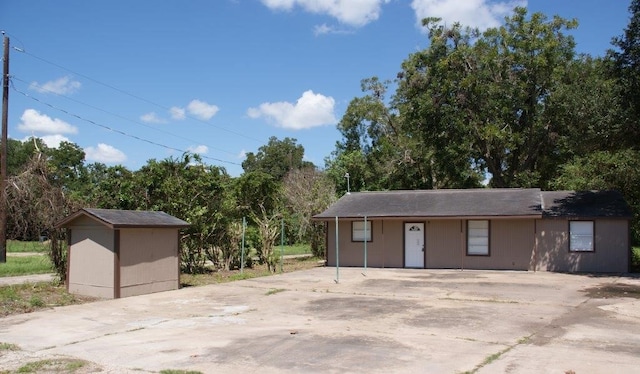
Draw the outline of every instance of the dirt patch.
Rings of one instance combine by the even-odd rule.
[[[608,299],[611,298],[631,298],[640,299],[640,285],[634,285],[622,283],[615,283],[613,284],[609,283],[605,284],[583,290],[589,297],[594,298]]]

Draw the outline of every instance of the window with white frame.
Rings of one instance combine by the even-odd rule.
[[[569,242],[569,247],[571,252],[590,252],[594,251],[594,221],[570,221],[569,224],[570,233]]]
[[[366,237],[367,242],[372,242],[371,221],[366,221],[366,227],[364,221],[352,221],[352,241],[360,241],[364,242]]]
[[[489,220],[469,220],[467,223],[467,255],[489,255]]]

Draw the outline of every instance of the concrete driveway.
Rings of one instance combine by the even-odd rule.
[[[155,372],[165,369],[197,370],[206,373],[238,372],[247,373],[341,373],[350,372],[383,373],[458,373],[462,372],[495,373],[627,373],[638,372],[640,362],[640,278],[578,275],[536,272],[376,269],[349,268],[340,268],[340,283],[335,283],[336,268],[317,268],[311,270],[229,283],[67,307],[0,319],[0,342],[17,344],[23,351],[0,351],[0,367],[14,370],[27,361],[61,356],[85,359],[94,363],[85,371],[100,370],[104,373]]]

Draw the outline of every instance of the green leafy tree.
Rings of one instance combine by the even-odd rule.
[[[99,208],[112,209],[135,210],[143,203],[138,196],[144,196],[141,191],[134,178],[135,174],[122,165],[111,166],[109,167],[101,163],[94,163],[86,166],[87,182],[84,194],[86,201],[91,205]]]
[[[629,23],[625,29],[623,35],[613,38],[612,43],[617,49],[609,51],[608,56],[612,62],[611,75],[616,78],[620,94],[622,109],[621,115],[619,119],[625,125],[626,131],[626,135],[619,140],[621,144],[638,149],[640,142],[640,93],[640,0],[632,0],[629,7],[630,17]]]
[[[275,178],[275,180],[281,181],[289,171],[312,165],[311,162],[303,161],[304,151],[304,147],[298,144],[296,139],[286,137],[284,140],[279,140],[275,137],[270,137],[268,144],[261,146],[256,154],[251,152],[247,153],[246,158],[241,164],[245,173],[260,171],[269,174]]]
[[[466,159],[462,157],[464,165],[459,169],[448,167],[455,163],[450,159],[439,164],[436,159],[436,148],[425,143],[422,138],[411,133],[403,111],[398,108],[396,101],[387,102],[386,94],[390,83],[374,77],[361,81],[361,90],[367,94],[352,100],[338,125],[339,130],[343,136],[343,140],[337,143],[335,152],[325,162],[327,172],[337,186],[345,184],[345,176],[347,172],[354,191],[390,189],[428,188],[474,186],[478,184],[478,176],[473,180],[468,178],[471,174]]]
[[[14,176],[25,170],[28,166],[33,156],[41,152],[45,152],[49,149],[40,138],[30,138],[23,142],[13,139],[8,139],[7,146],[7,172],[8,176]]]
[[[261,263],[266,263],[271,271],[275,270],[276,259],[273,251],[277,237],[280,230],[280,224],[282,216],[282,184],[271,175],[261,171],[245,173],[234,181],[234,195],[237,206],[237,210],[241,216],[248,216],[256,226],[259,233],[260,242],[257,248],[258,256]]]
[[[616,190],[622,193],[626,200],[630,205],[634,213],[632,228],[633,239],[634,243],[640,243],[640,188],[640,169],[636,166],[640,158],[640,151],[629,149],[617,151],[597,151],[585,156],[576,158],[562,167],[560,176],[555,180],[553,187],[557,189],[580,190]]]
[[[61,186],[67,191],[81,191],[83,183],[86,183],[85,153],[81,147],[74,143],[62,141],[57,148],[50,148],[47,152],[49,160],[48,163],[54,179],[57,184]]]
[[[426,19],[422,22],[429,31],[430,48],[412,54],[403,64],[395,103],[407,123],[406,130],[411,137],[419,138],[435,152],[435,163],[446,171],[444,175],[460,174],[460,181],[473,175],[473,171],[486,170],[492,175],[491,187],[518,187],[543,185],[552,178],[556,165],[547,158],[557,150],[556,138],[552,134],[562,132],[564,123],[548,116],[546,112],[549,101],[573,61],[574,55],[574,43],[572,37],[565,35],[562,31],[576,27],[577,22],[555,17],[550,20],[539,12],[528,17],[526,8],[516,8],[512,17],[507,18],[504,26],[488,29],[483,33],[455,24],[451,27],[442,26],[438,19]]]
[[[184,246],[181,256],[183,270],[191,273],[204,271],[207,257],[207,251],[212,251],[218,246],[226,244],[222,241],[229,217],[224,210],[225,190],[229,178],[223,168],[202,165],[198,156],[186,154],[180,159],[171,158],[160,161],[152,160],[135,173],[135,180],[142,197],[138,207],[145,210],[159,210],[183,219],[192,225],[184,231],[182,239]]]
[[[312,216],[322,212],[335,201],[335,188],[332,181],[324,173],[312,168],[291,171],[284,179],[283,190],[286,202],[295,219],[297,229],[295,235],[298,242],[310,242],[312,252],[315,256],[322,257],[324,254],[324,224],[311,221]]]

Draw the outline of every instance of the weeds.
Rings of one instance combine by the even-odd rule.
[[[51,372],[58,372],[73,373],[79,369],[87,365],[87,361],[75,359],[46,359],[25,364],[17,370],[17,373],[28,373]]]
[[[68,293],[64,286],[59,285],[49,282],[42,282],[38,283],[28,283],[16,285],[4,286],[0,287],[0,317],[6,316],[11,314],[26,313],[49,307],[77,304],[95,300],[95,298],[73,295]]]
[[[267,296],[275,294],[286,291],[285,289],[270,289],[265,295]]]
[[[15,344],[0,342],[0,351],[16,351],[20,350],[19,346],[15,345]]]

